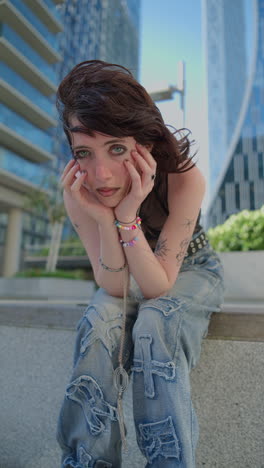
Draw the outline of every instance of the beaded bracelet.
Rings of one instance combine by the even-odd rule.
[[[125,263],[122,267],[115,269],[116,268],[111,268],[104,264],[102,261],[101,257],[99,257],[99,262],[103,269],[104,269],[111,272],[119,272],[125,269],[127,265],[126,261]]]
[[[141,222],[141,218],[138,216],[136,219],[136,223],[131,226],[124,226],[121,222],[116,219],[114,222],[115,225],[119,228],[123,230],[134,230],[140,227]]]
[[[127,242],[126,242],[121,239],[120,238],[120,242],[123,247],[134,246],[135,242],[140,239],[138,237],[134,237],[131,241]]]

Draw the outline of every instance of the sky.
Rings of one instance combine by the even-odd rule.
[[[178,75],[178,63],[184,60],[186,71],[186,83],[185,126],[192,131],[192,138],[196,141],[192,151],[199,150],[195,160],[206,178],[208,178],[208,153],[207,130],[207,111],[205,83],[205,70],[202,46],[202,13],[200,0],[141,0],[141,20],[140,69],[139,82],[150,92],[165,89],[172,85],[179,86]],[[183,118],[180,106],[180,95],[176,92],[173,100],[157,103],[166,123],[180,129],[183,125]],[[204,210],[206,206],[207,194],[204,200]]]
[[[177,74],[178,63],[184,60],[186,69],[186,83],[185,126],[192,131],[192,137],[196,142],[192,149],[199,152],[194,159],[207,180],[209,181],[208,131],[207,116],[207,103],[205,57],[203,47],[202,14],[202,0],[141,0],[140,54],[140,67],[139,82],[150,92],[165,89],[172,85],[178,85]],[[157,104],[162,114],[166,124],[174,125],[177,129],[182,127],[182,114],[180,108],[180,95],[176,93],[173,100]],[[251,39],[252,0],[241,0],[245,6],[247,43],[247,56],[251,55],[252,44]],[[209,182],[201,211],[206,211],[209,200]]]

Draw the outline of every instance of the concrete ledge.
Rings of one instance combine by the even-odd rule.
[[[89,301],[78,302],[80,303],[64,303],[44,301],[0,301],[0,326],[3,325],[19,327],[42,328],[69,330],[75,330],[76,325],[84,313]],[[264,341],[264,313],[259,313],[260,307],[256,310],[253,303],[250,313],[227,312],[213,313],[209,325],[207,339],[213,339],[247,341]],[[226,310],[228,310],[228,304],[224,304]]]
[[[80,300],[88,301],[89,299],[95,291],[95,285],[94,281],[68,279],[52,278],[0,278],[0,297],[7,299],[42,299],[57,298],[64,299],[76,297]]]

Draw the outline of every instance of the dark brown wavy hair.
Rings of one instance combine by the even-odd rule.
[[[150,201],[155,197],[160,203],[167,215],[168,209],[166,197],[167,185],[167,174],[171,172],[180,173],[190,170],[195,164],[189,165],[196,153],[190,158],[190,146],[193,142],[189,141],[190,130],[182,129],[171,131],[165,124],[159,110],[143,86],[138,83],[130,71],[121,65],[113,64],[98,60],[89,60],[76,65],[62,81],[58,87],[56,104],[62,124],[70,145],[71,145],[71,132],[76,131],[93,136],[95,131],[120,138],[130,136],[134,137],[137,142],[143,145],[153,144],[151,153],[157,163],[157,175],[153,190],[141,205],[140,213],[145,222],[144,225],[148,225]],[[70,120],[73,116],[77,117],[83,126],[71,128]],[[143,210],[148,205],[148,213]]]

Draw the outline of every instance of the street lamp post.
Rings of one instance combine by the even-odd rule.
[[[185,74],[185,64],[183,61],[179,63],[179,86],[170,86],[166,89],[159,91],[149,93],[154,102],[169,100],[174,98],[174,93],[179,93],[181,97],[180,104],[183,116],[183,128],[185,125],[185,89],[186,85]]]

